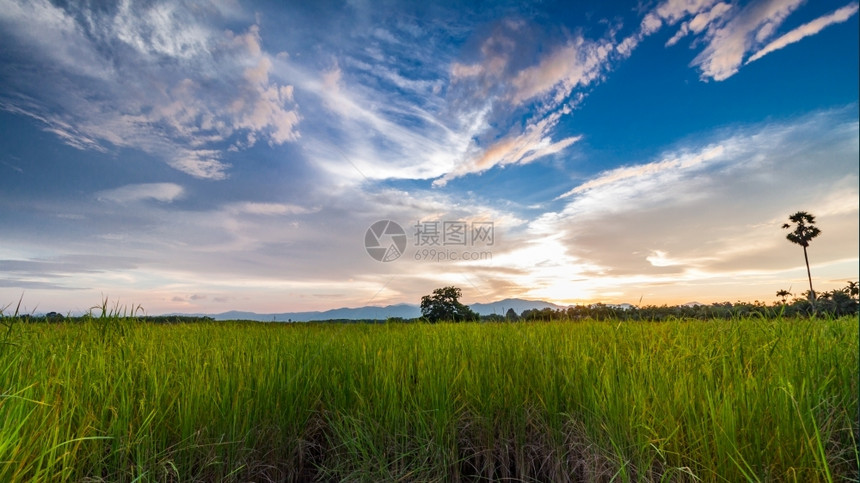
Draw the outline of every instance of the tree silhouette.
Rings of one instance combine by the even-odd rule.
[[[781,289],[776,292],[776,296],[781,298],[782,305],[786,303],[786,298],[792,294],[789,291],[784,289]]]
[[[422,296],[420,308],[421,307],[422,315],[432,323],[440,321],[453,321],[458,322],[479,319],[479,315],[458,301],[462,294],[460,289],[456,287],[450,286],[442,288],[435,289],[432,295]]]
[[[860,286],[858,286],[858,282],[848,281],[847,284],[848,284],[843,291],[853,299],[860,297]]]
[[[815,298],[815,293],[813,289],[807,251],[810,241],[821,233],[821,230],[814,226],[814,216],[804,211],[799,211],[789,217],[789,219],[794,225],[786,223],[781,227],[784,229],[795,229],[785,237],[790,241],[803,247],[804,256],[806,265],[810,288],[810,301],[814,302]]]

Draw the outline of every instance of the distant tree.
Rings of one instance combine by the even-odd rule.
[[[783,305],[786,304],[786,298],[791,295],[793,295],[787,290],[783,289],[776,291],[776,296],[781,298],[781,302]]]
[[[517,314],[513,309],[514,308],[509,308],[506,313],[505,318],[506,319],[510,321],[515,321],[519,319],[519,317]]]
[[[64,319],[63,315],[57,312],[50,312],[45,315],[45,317],[46,321],[51,322],[60,322],[64,320]]]
[[[853,299],[857,299],[860,294],[860,286],[858,286],[858,282],[848,281],[846,287],[842,290]]]
[[[847,315],[857,314],[858,306],[858,301],[851,297],[846,289],[837,289],[827,292],[820,293],[818,299],[817,304],[815,308],[817,312],[829,314],[833,316],[839,317]]]
[[[815,293],[812,284],[811,273],[809,265],[807,250],[810,241],[821,233],[821,230],[814,226],[814,216],[804,211],[799,211],[789,217],[789,219],[794,225],[786,223],[781,228],[786,229],[795,228],[785,237],[790,241],[803,247],[804,256],[808,275],[810,289],[809,293],[810,301],[814,303],[815,297]]]
[[[834,315],[839,316],[857,314],[858,310],[858,301],[845,289],[840,290],[832,290],[830,298],[832,302],[832,311]]]
[[[480,316],[480,320],[483,322],[504,322],[505,318],[502,316],[498,314],[487,314],[489,315]]]
[[[442,288],[435,289],[432,295],[423,296],[420,304],[422,315],[432,323],[443,321],[452,321],[456,322],[478,320],[479,315],[458,301],[462,294],[461,289],[451,286]]]

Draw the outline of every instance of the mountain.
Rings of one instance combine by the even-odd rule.
[[[321,311],[258,314],[253,312],[231,311],[215,314],[169,314],[185,316],[207,316],[217,320],[252,320],[256,321],[299,322],[334,320],[383,320],[394,317],[400,317],[406,319],[417,318],[421,316],[420,306],[405,304],[397,304],[386,306],[368,306],[352,308],[341,308]],[[489,303],[477,303],[469,305],[473,310],[481,315],[487,315],[496,314],[504,316],[508,309],[512,308],[520,315],[524,310],[549,308],[556,309],[564,307],[543,301],[537,301],[518,299],[506,299],[501,301]]]
[[[608,307],[614,308],[616,309],[629,310],[636,307],[634,305],[627,303],[622,303],[620,304],[604,304]]]
[[[513,309],[519,316],[525,310],[550,308],[556,310],[565,307],[543,301],[538,301],[519,299],[509,299],[499,301],[485,304],[481,303],[470,304],[470,308],[481,315],[490,315],[495,314],[504,316],[509,309]]]
[[[289,321],[298,322],[303,322],[319,320],[335,320],[339,319],[354,320],[384,320],[391,317],[400,317],[408,319],[420,317],[421,313],[418,306],[406,304],[397,304],[383,307],[379,306],[369,306],[354,308],[341,308],[323,311],[296,312],[261,314],[250,312],[231,311],[217,314],[207,314],[216,320],[245,320],[285,322]]]

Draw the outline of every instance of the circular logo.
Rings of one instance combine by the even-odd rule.
[[[369,255],[377,261],[386,262],[394,261],[402,255],[407,243],[407,237],[405,232],[399,224],[390,220],[381,220],[370,226],[366,232],[365,237],[365,247]]]

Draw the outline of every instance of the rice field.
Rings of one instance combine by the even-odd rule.
[[[727,321],[487,323],[441,324],[304,324],[217,322],[190,324],[154,324],[121,317],[105,317],[82,323],[24,324],[6,316],[0,346],[0,481],[561,481],[858,481],[858,318],[765,320],[750,318]]]

